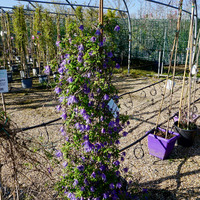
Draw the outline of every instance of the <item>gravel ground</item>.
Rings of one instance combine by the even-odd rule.
[[[200,149],[200,136],[198,132],[195,142],[192,147],[181,147],[176,144],[172,153],[168,159],[162,160],[156,157],[149,155],[147,141],[147,137],[140,142],[126,150],[126,158],[122,165],[129,168],[129,175],[133,178],[126,178],[132,180],[132,186],[138,199],[145,199],[146,196],[149,199],[176,199],[180,200],[191,199],[200,199]],[[30,89],[21,89],[20,83],[12,83],[12,88],[10,93],[5,94],[7,111],[12,120],[16,123],[19,128],[31,127],[57,118],[61,115],[56,112],[55,107],[57,103],[55,94],[49,89],[34,88]],[[119,149],[123,148],[137,140],[145,134],[145,132],[153,128],[157,120],[158,113],[162,96],[164,83],[163,82],[129,95],[124,95],[120,100],[120,112],[130,116],[130,125],[124,129],[129,133],[126,137],[121,139]],[[59,128],[62,124],[61,120],[45,126],[26,131],[24,132],[36,138],[43,136],[43,143],[46,148],[53,150],[58,149],[62,142],[62,138],[59,132]],[[113,82],[119,90],[120,94],[140,89],[154,83],[162,79],[150,78],[133,78],[126,76],[114,76]],[[178,110],[181,87],[182,81],[177,79],[173,99],[172,114]],[[159,123],[164,122],[167,118],[167,107],[169,103],[169,91],[168,91],[162,108],[162,112],[159,118]],[[199,90],[196,91],[196,99],[200,98]],[[199,111],[199,101],[195,104]],[[170,127],[174,124],[171,119]],[[57,199],[51,197],[46,199]],[[166,122],[162,127],[166,127]],[[199,88],[199,84],[197,84],[197,89]],[[59,170],[53,173],[59,173]],[[197,119],[197,126],[199,124]]]

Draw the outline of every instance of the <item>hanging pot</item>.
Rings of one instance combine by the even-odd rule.
[[[189,147],[193,145],[195,139],[195,135],[196,135],[198,129],[191,130],[187,130],[179,128],[178,125],[178,121],[176,121],[173,126],[176,129],[174,130],[180,134],[180,138],[178,138],[177,143],[177,144],[185,147]]]
[[[48,76],[46,75],[38,75],[39,79],[39,83],[43,83],[48,81]]]
[[[163,160],[164,159],[168,157],[171,153],[174,148],[174,147],[176,140],[181,136],[178,133],[170,131],[167,132],[173,136],[173,137],[169,139],[166,139],[162,137],[155,135],[154,134],[155,129],[153,129],[145,133],[148,134],[148,142],[149,154],[159,158]],[[159,127],[158,128],[159,130],[163,132],[166,132],[166,130]]]
[[[24,78],[21,80],[22,88],[31,88],[32,86],[32,78]]]

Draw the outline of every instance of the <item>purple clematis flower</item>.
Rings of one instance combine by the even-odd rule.
[[[84,26],[82,25],[81,24],[79,28],[82,32],[84,30]]]
[[[90,40],[90,41],[95,42],[96,41],[96,37],[93,36]]]
[[[84,144],[84,149],[86,153],[91,152],[93,147],[93,145],[88,141],[90,140],[86,140],[83,144]]]
[[[84,171],[84,167],[85,166],[81,165],[76,168],[80,171]]]
[[[61,105],[57,105],[56,107],[57,111],[60,111],[62,109]]]
[[[58,72],[61,74],[63,74],[64,70],[63,66],[62,68],[61,66],[59,69],[58,67]]]
[[[103,181],[106,182],[106,176],[103,172],[101,176]]]
[[[64,58],[68,58],[66,59],[70,58],[70,54],[65,54]]]
[[[56,93],[58,94],[62,92],[62,90],[58,87],[56,87],[55,90]]]
[[[98,29],[97,29],[95,34],[97,35],[101,35],[101,31]]]
[[[86,188],[82,186],[81,189],[81,191],[84,191],[85,189]]]
[[[117,166],[119,166],[120,162],[118,161],[114,161],[113,164]]]
[[[99,47],[103,47],[103,42],[101,42],[103,41],[99,42]]]
[[[50,74],[50,70],[51,70],[50,66],[45,66],[45,70],[44,73],[48,75]]]
[[[74,82],[73,81],[73,79],[74,78],[70,77],[66,80],[70,83]]]
[[[79,63],[82,63],[83,61],[82,57],[80,56],[79,55],[77,59]]]
[[[59,47],[60,41],[56,41],[56,46]]]
[[[123,168],[123,170],[126,174],[128,172],[128,168],[126,167],[127,168]]]
[[[121,172],[117,171],[115,173],[117,177],[121,174],[119,173]]]
[[[105,128],[102,128],[101,131],[101,133],[105,134],[106,133]]]
[[[68,97],[67,104],[68,105],[70,105],[74,103],[78,103],[78,101],[75,96],[71,95]]]
[[[57,150],[55,154],[57,158],[58,157],[59,159],[59,157],[63,157],[63,153],[59,150]]]
[[[66,161],[63,163],[63,167],[65,167],[66,168],[68,164]]]
[[[113,183],[109,184],[110,189],[114,189],[115,187]]]
[[[119,69],[120,67],[121,66],[117,63],[116,62],[115,68]]]
[[[78,47],[79,52],[84,50],[84,48],[83,44],[80,44]]]
[[[96,175],[94,171],[91,175],[91,177],[96,178]]]
[[[103,98],[105,100],[109,100],[109,95],[105,94]]]
[[[84,179],[84,183],[87,187],[89,184],[87,178]]]
[[[65,120],[66,120],[67,116],[67,114],[65,112],[63,113],[62,114],[60,117]]]
[[[76,179],[74,179],[73,187],[74,185],[74,187],[78,185],[78,180]]]
[[[106,199],[110,196],[106,193],[104,193],[103,196],[104,199]]]
[[[64,127],[62,127],[64,126],[60,127],[60,131],[62,135],[63,136],[67,135],[66,134]]]
[[[115,187],[120,189],[122,186],[122,184],[121,183],[117,183],[116,185],[117,186]]]
[[[118,31],[117,32],[121,29],[120,28],[117,24],[114,29],[114,31]]]
[[[92,186],[90,189],[91,192],[95,192],[95,188]]]
[[[112,52],[110,52],[106,55],[108,55],[108,57],[112,58],[113,56]]]

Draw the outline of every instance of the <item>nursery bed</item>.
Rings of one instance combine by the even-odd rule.
[[[132,188],[135,188],[135,195],[140,199],[146,196],[150,199],[196,199],[200,198],[200,136],[198,132],[194,145],[190,148],[186,148],[176,145],[170,157],[165,160],[161,160],[148,154],[147,138],[126,150],[126,157],[124,162],[122,162],[122,167],[128,167],[130,175],[132,176]],[[57,118],[61,115],[54,109],[57,104],[57,98],[54,92],[49,89],[34,88],[23,90],[20,83],[12,83],[12,88],[10,93],[5,94],[6,105],[8,114],[13,121],[17,124],[18,128],[28,127],[47,122]],[[123,148],[135,141],[144,135],[146,131],[152,129],[155,125],[162,95],[163,82],[154,86],[130,95],[122,96],[119,103],[121,104],[120,112],[130,115],[130,125],[124,129],[130,134],[120,140],[119,149]],[[27,130],[27,133],[33,137],[38,138],[42,136],[43,140],[42,142],[45,147],[51,150],[57,149],[61,146],[63,139],[59,131],[59,127],[63,124],[61,120],[43,127]],[[123,77],[117,75],[113,78],[113,82],[119,90],[121,94],[128,92],[133,91],[151,84],[159,80],[155,78],[132,78],[127,76]],[[180,94],[181,80],[176,83],[173,101],[174,105],[172,110],[172,114],[177,111]],[[164,109],[160,117],[160,123],[167,119],[167,110]],[[55,193],[49,194],[45,199],[56,199]],[[53,171],[53,175],[62,173],[58,168]],[[48,192],[43,189],[39,192],[42,197]],[[165,98],[164,108],[167,104],[169,98]],[[199,91],[196,94],[196,99],[200,98]],[[2,178],[6,175],[5,169],[3,171]],[[200,105],[198,101],[196,105],[199,110]],[[40,178],[40,185],[44,181]],[[171,119],[170,127],[173,123]],[[164,123],[163,127],[167,126]],[[49,191],[48,187],[45,188]],[[197,119],[197,125],[199,124]]]

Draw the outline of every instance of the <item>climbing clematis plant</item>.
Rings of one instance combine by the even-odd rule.
[[[58,70],[59,74],[59,81],[54,91],[59,95],[59,104],[56,109],[61,112],[61,116],[64,120],[64,125],[60,129],[61,133],[66,139],[62,149],[56,151],[56,156],[62,159],[63,175],[57,185],[57,189],[64,199],[78,200],[93,199],[97,200],[104,199],[129,199],[128,193],[122,190],[122,184],[120,181],[120,163],[125,159],[120,159],[126,154],[120,154],[118,147],[120,138],[126,136],[128,132],[122,132],[128,121],[128,117],[118,113],[114,117],[112,108],[107,105],[112,98],[118,104],[118,91],[111,82],[113,70],[116,66],[113,49],[106,44],[106,37],[103,41],[99,41],[99,37],[100,33],[99,29],[93,30],[85,30],[83,25],[77,26],[75,22],[68,26],[68,37],[59,43],[61,50],[61,55],[62,60]],[[116,65],[119,69],[119,64]],[[126,172],[129,170],[126,167]]]

